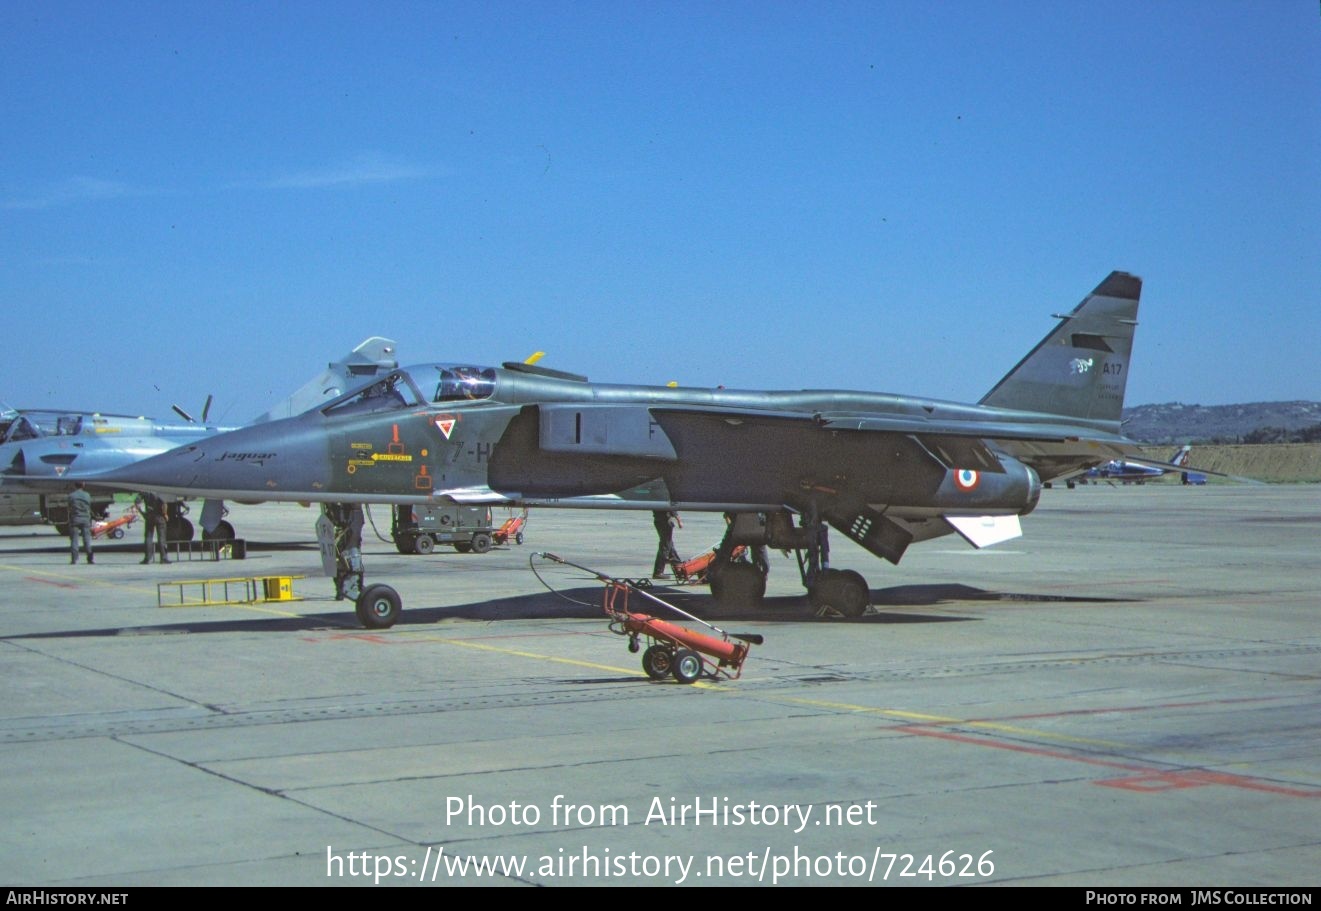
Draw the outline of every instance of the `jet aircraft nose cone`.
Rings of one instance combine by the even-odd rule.
[[[290,498],[279,495],[314,490],[318,483],[324,483],[325,439],[294,419],[243,428],[183,446],[98,477],[98,481],[108,484],[121,484],[132,489],[147,489],[187,496],[236,497],[259,495],[269,499]]]
[[[191,466],[206,456],[205,449],[199,444],[191,444],[129,464],[98,476],[98,480],[110,484],[122,484],[131,488],[161,490],[186,484],[193,473]]]

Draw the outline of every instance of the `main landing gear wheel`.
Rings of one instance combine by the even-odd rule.
[[[190,520],[182,517],[178,517],[167,520],[167,541],[190,542],[194,539],[195,531],[194,527]]]
[[[734,562],[723,565],[710,574],[710,588],[715,601],[722,607],[738,605],[755,607],[760,605],[764,597],[766,586],[766,578],[754,564],[745,562]]]
[[[435,540],[428,535],[420,535],[413,541],[413,550],[415,554],[424,555],[433,553]]]
[[[232,524],[225,520],[221,520],[216,526],[214,530],[210,532],[203,530],[203,540],[210,541],[217,541],[232,542],[236,536]]]
[[[870,591],[864,578],[857,571],[828,569],[821,572],[809,593],[809,601],[819,615],[833,614],[854,619],[863,615],[870,602]]]
[[[699,679],[703,670],[703,660],[697,652],[690,649],[682,648],[674,652],[672,673],[677,681],[684,684],[691,684]]]
[[[363,626],[368,629],[386,629],[392,627],[400,616],[402,607],[401,598],[392,587],[382,584],[375,584],[368,587],[359,597],[356,602],[356,615]]]
[[[642,658],[642,665],[644,670],[652,680],[663,680],[671,674],[674,661],[674,657],[670,649],[665,646],[655,644],[648,647],[644,652]]]

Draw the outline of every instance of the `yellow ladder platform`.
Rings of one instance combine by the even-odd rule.
[[[189,607],[235,605],[303,600],[293,592],[293,580],[305,576],[269,576],[265,577],[250,577],[172,581],[157,583],[158,607]],[[173,594],[177,588],[177,599]]]

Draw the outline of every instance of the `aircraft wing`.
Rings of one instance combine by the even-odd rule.
[[[1058,479],[1116,458],[1128,458],[1137,451],[1137,443],[1125,437],[1087,425],[1017,421],[971,420],[901,414],[887,415],[826,412],[807,415],[800,412],[771,411],[709,407],[651,407],[653,412],[717,415],[734,422],[752,419],[808,422],[821,430],[896,435],[916,439],[948,468],[1001,472],[996,450],[1009,455],[1034,469],[1045,482]]]
[[[1002,421],[983,418],[976,420],[934,416],[840,412],[808,412],[792,410],[686,404],[672,405],[641,404],[631,407],[658,413],[683,413],[716,415],[732,421],[748,418],[779,420],[809,421],[825,429],[921,434],[931,433],[957,436],[1012,440],[1064,441],[1082,437],[1121,446],[1127,452],[1136,451],[1136,443],[1128,438],[1087,425],[1059,422]],[[621,406],[575,403],[539,406],[579,411],[596,408],[617,408]]]
[[[765,448],[750,455],[762,462],[791,448],[811,456],[812,451],[832,447],[839,436],[869,441],[853,448],[881,447],[888,438],[914,446],[948,470],[964,469],[1003,474],[1005,454],[1031,468],[1046,482],[1137,452],[1136,444],[1123,436],[1083,424],[958,418],[905,414],[859,414],[691,404],[631,404],[574,402],[531,405],[537,427],[522,440],[548,456],[587,456],[599,461],[642,463],[624,487],[664,473],[660,463],[694,462],[711,466],[738,459],[743,441],[756,437]],[[716,440],[728,441],[724,458]],[[702,450],[703,456],[694,460],[694,450]]]
[[[495,445],[488,478],[491,489],[528,505],[701,509],[734,512],[788,507],[802,513],[813,512],[863,547],[895,562],[910,543],[957,532],[979,548],[1021,534],[1017,516],[1031,510],[1040,492],[1040,479],[1033,468],[1008,454],[995,434],[1029,445],[1070,447],[1072,460],[1106,458],[1094,447],[1079,451],[1079,427],[1060,424],[1029,426],[990,421],[938,419],[905,415],[864,415],[767,408],[690,404],[571,402],[527,405]],[[664,489],[669,502],[658,503],[652,490]]]

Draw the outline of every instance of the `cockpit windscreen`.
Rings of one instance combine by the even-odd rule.
[[[497,373],[493,368],[453,365],[437,365],[439,376],[433,401],[440,402],[487,399],[493,394]]]

